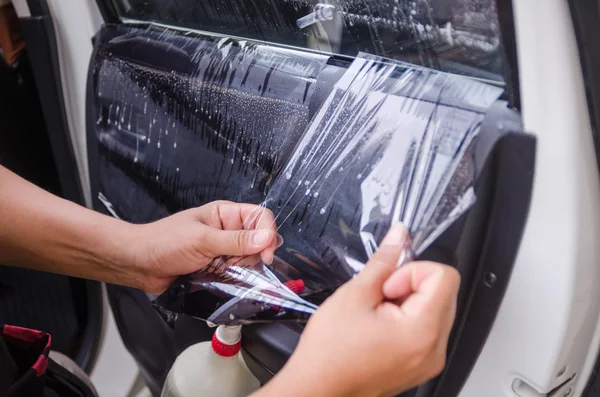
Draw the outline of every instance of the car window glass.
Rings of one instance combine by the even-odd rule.
[[[301,0],[104,0],[110,1],[119,18],[133,20],[154,22],[191,29],[300,47],[331,53],[354,56],[361,51],[450,72],[500,81],[504,73],[496,0],[335,0],[320,3]]]

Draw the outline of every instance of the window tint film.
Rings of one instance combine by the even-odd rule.
[[[361,51],[450,72],[499,81],[503,80],[504,70],[496,0],[332,0],[326,3],[297,0],[104,0],[112,3],[113,8],[121,19],[148,21],[226,35],[276,43],[355,57]]]

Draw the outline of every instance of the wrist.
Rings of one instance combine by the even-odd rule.
[[[94,248],[94,256],[105,270],[104,281],[109,283],[130,286],[136,288],[142,288],[143,284],[143,272],[139,265],[138,252],[139,238],[136,238],[138,225],[131,224],[125,221],[114,219],[107,217],[103,217],[103,221],[97,229],[99,234],[98,244]]]
[[[164,252],[156,247],[161,245],[156,240],[156,228],[151,227],[151,224],[134,224],[126,223],[122,226],[120,235],[117,239],[118,246],[116,258],[119,264],[119,273],[122,277],[118,283],[124,285],[136,288],[152,294],[158,294],[168,287],[174,277],[165,272],[165,268],[157,264],[157,249],[160,253]]]
[[[124,278],[122,284],[139,289],[145,290],[146,284],[146,279],[149,275],[148,269],[145,266],[146,262],[143,260],[145,248],[144,245],[146,241],[143,235],[143,225],[139,225],[123,222],[120,228],[119,237],[119,241],[117,241],[116,258],[120,266],[121,272]]]

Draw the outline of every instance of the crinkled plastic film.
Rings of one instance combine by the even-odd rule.
[[[98,142],[100,190],[112,203],[116,212],[130,216],[132,222],[148,222],[185,208],[196,206],[218,199],[259,203],[264,199],[274,176],[281,168],[310,121],[309,105],[315,89],[315,80],[327,62],[326,56],[272,47],[257,43],[154,28],[139,29],[120,26],[106,26],[97,40],[94,63],[95,101],[94,128]]]
[[[360,54],[340,79],[305,131],[282,170],[278,173],[264,203],[246,223],[254,225],[266,207],[274,213],[278,229],[285,242],[277,251],[274,263],[268,266],[256,258],[218,258],[205,269],[179,279],[154,303],[169,321],[182,312],[217,324],[231,324],[261,321],[304,320],[338,287],[361,271],[389,228],[396,222],[402,222],[410,231],[411,241],[405,256],[406,260],[422,252],[475,202],[474,183],[473,142],[479,131],[484,113],[501,94],[501,89],[469,79],[364,54]],[[283,283],[301,279],[306,287],[296,294]]]

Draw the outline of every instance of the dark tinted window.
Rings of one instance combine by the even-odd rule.
[[[121,19],[127,19],[156,22],[168,25],[276,43],[353,56],[360,51],[371,53],[451,72],[503,81],[504,68],[497,7],[495,0],[334,0],[328,3],[315,3],[299,0],[105,0],[113,2],[113,8]]]

